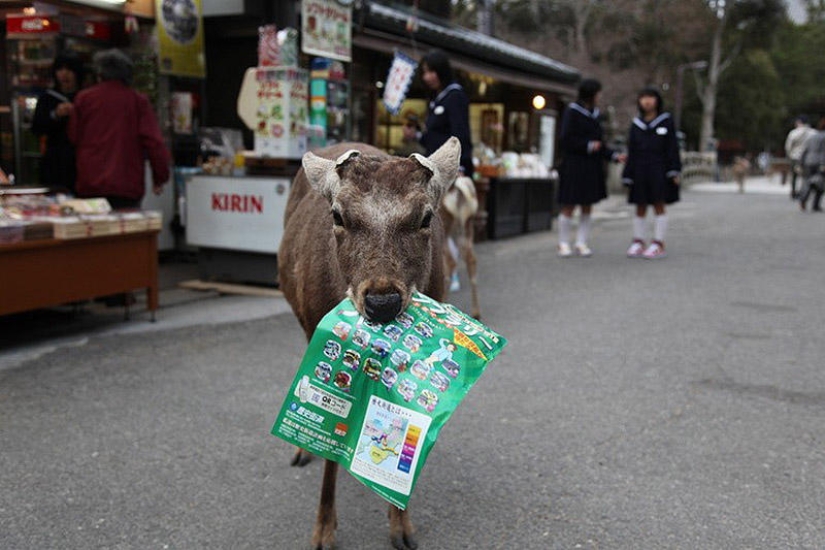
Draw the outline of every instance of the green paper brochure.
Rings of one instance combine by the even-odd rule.
[[[440,430],[489,363],[506,345],[505,339],[449,304],[438,302],[416,292],[410,306],[392,322],[385,324],[369,322],[358,313],[350,300],[345,299],[322,319],[313,336],[283,405],[272,429],[273,434],[321,457],[340,463],[356,478],[397,507],[405,509],[418,476]]]

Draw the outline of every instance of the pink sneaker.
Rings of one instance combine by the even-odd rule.
[[[655,241],[654,239],[644,252],[642,256],[646,259],[658,259],[665,258],[667,255],[664,245],[661,241]]]
[[[642,258],[645,251],[645,244],[642,240],[638,239],[634,239],[627,251],[627,257],[632,258]]]

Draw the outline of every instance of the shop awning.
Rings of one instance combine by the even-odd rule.
[[[354,18],[356,29],[353,35],[353,45],[376,51],[391,53],[397,49],[416,59],[431,48],[440,48],[450,55],[453,66],[459,69],[484,75],[522,87],[568,95],[575,95],[575,88],[581,76],[579,70],[539,54],[472,30],[450,26],[428,15],[417,17],[417,28],[413,33],[407,32],[407,23],[412,13],[370,2],[366,4]]]

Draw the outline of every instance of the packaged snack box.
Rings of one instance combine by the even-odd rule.
[[[405,509],[420,471],[441,429],[488,364],[506,345],[505,339],[451,305],[438,302],[416,292],[409,308],[388,324],[370,323],[358,313],[350,300],[345,299],[322,319],[313,336],[271,433],[324,458],[338,462],[365,485],[399,508]]]

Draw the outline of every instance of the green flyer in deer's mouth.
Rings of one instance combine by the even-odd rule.
[[[326,315],[318,325],[273,427],[272,433],[323,458],[338,462],[364,484],[399,508],[405,509],[422,467],[441,429],[487,365],[507,345],[504,338],[449,304],[440,303],[416,292],[410,306],[390,323],[382,324],[368,321],[358,313],[350,300],[345,299]]]

